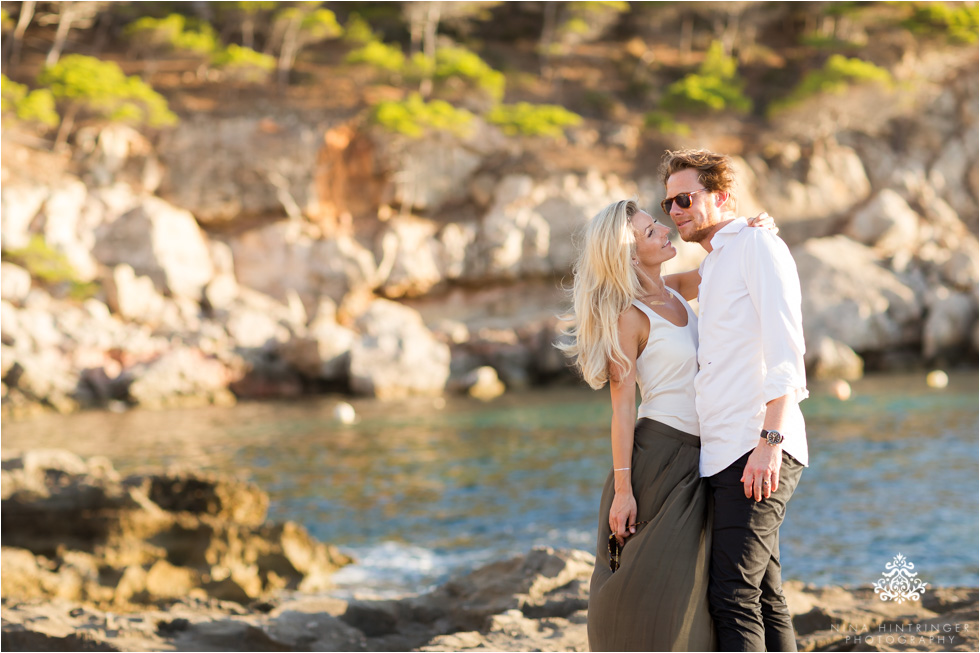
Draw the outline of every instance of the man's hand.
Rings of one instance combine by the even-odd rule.
[[[744,486],[744,491],[747,498],[754,498],[757,502],[769,497],[778,489],[779,475],[782,459],[782,447],[769,445],[765,440],[760,439],[760,442],[750,455],[744,469],[741,481]]]

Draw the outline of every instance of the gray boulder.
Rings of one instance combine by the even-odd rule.
[[[868,204],[857,211],[844,233],[857,241],[873,247],[884,256],[890,256],[899,252],[912,252],[919,246],[917,240],[919,233],[919,217],[899,194],[889,189],[884,189],[875,195]]]
[[[378,299],[373,301],[355,324],[361,335],[351,348],[350,371],[351,388],[358,393],[385,399],[394,399],[417,395],[440,395],[445,388],[450,373],[450,351],[447,345],[438,341],[424,324],[416,310],[388,300]]]
[[[915,292],[896,275],[881,265],[877,256],[871,249],[844,236],[813,239],[791,250],[798,266],[802,289],[803,326],[808,349],[816,348],[824,337],[829,337],[859,352],[886,350],[918,343],[921,332],[922,305]]]
[[[109,266],[128,264],[139,274],[150,277],[161,292],[200,300],[203,289],[213,276],[213,268],[205,235],[189,212],[179,209],[156,197],[145,196],[138,207],[98,229],[94,255],[103,264]]]

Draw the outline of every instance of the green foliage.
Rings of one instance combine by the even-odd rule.
[[[455,77],[463,78],[471,82],[484,91],[492,98],[499,101],[503,97],[506,80],[504,75],[492,68],[474,52],[460,47],[448,47],[437,50],[434,73],[434,79],[443,80]]]
[[[81,300],[94,296],[97,290],[97,285],[93,283],[82,281],[77,272],[67,259],[64,254],[50,247],[41,235],[34,234],[26,247],[3,252],[3,258],[23,267],[30,273],[33,278],[49,285],[66,284],[72,297]]]
[[[587,0],[579,2],[571,2],[566,4],[567,17],[558,28],[559,35],[567,36],[586,36],[592,31],[594,22],[602,22],[602,17],[611,14],[627,13],[630,9],[629,3],[617,0]]]
[[[2,96],[2,113],[11,115],[20,121],[39,124],[51,127],[56,126],[61,119],[56,111],[54,97],[49,89],[38,89],[29,91],[27,86],[11,81],[4,75],[0,75],[0,96]]]
[[[685,136],[690,135],[691,129],[689,125],[685,123],[677,121],[672,115],[665,111],[657,110],[646,113],[644,117],[644,127],[648,129],[653,129],[663,134]]]
[[[14,26],[14,23],[6,9],[0,9],[0,26],[4,32],[10,29]]]
[[[313,42],[338,37],[343,34],[343,29],[337,21],[334,12],[322,8],[311,11],[297,7],[290,7],[280,11],[277,15],[278,19],[289,21],[300,21],[300,28],[304,42]],[[318,3],[306,3],[313,6]]]
[[[214,54],[211,60],[211,65],[224,71],[233,77],[249,81],[261,82],[266,80],[271,72],[276,68],[276,59],[270,55],[265,54],[231,43],[228,47]]]
[[[117,64],[82,55],[73,54],[61,58],[56,65],[43,69],[38,78],[40,84],[49,88],[56,102],[114,121],[122,121],[159,126],[174,124],[177,120],[176,115],[169,111],[166,100],[137,76],[126,76]]]
[[[486,93],[492,99],[497,102],[503,97],[506,84],[506,76],[491,67],[475,53],[462,47],[445,47],[437,50],[434,61],[426,57],[421,53],[416,53],[404,67],[403,71],[406,77],[414,80],[431,79],[442,82],[452,79],[458,79],[472,85]]]
[[[951,41],[965,43],[975,43],[978,39],[978,29],[980,29],[980,8],[977,3],[965,3],[959,6],[952,7],[944,2],[911,2],[912,14],[902,25],[915,33],[926,34],[936,34],[943,35]]]
[[[403,101],[382,101],[373,108],[372,117],[373,121],[388,130],[414,138],[420,138],[429,130],[449,131],[461,135],[467,134],[473,117],[471,113],[463,109],[457,109],[447,102],[440,100],[425,101],[417,94],[413,94]]]
[[[738,112],[748,112],[753,104],[743,93],[744,84],[737,74],[737,61],[732,57],[726,56],[720,41],[714,41],[707,52],[698,72],[690,74],[670,85],[660,106],[669,111],[701,111],[716,112],[730,110]]]
[[[452,77],[461,77],[473,82],[495,100],[500,100],[504,95],[504,87],[507,83],[504,74],[493,69],[476,53],[464,48],[440,48],[436,53],[436,61],[435,78],[440,80]]]
[[[821,69],[809,72],[785,99],[774,101],[768,110],[773,113],[789,107],[817,94],[830,93],[841,93],[853,84],[870,83],[891,84],[892,75],[885,69],[881,68],[870,62],[855,58],[848,58],[836,53],[830,57]]]
[[[344,40],[353,43],[367,44],[379,40],[377,35],[373,31],[369,23],[365,20],[357,13],[351,13],[348,18],[347,24],[344,28]]]
[[[212,27],[207,23],[190,20],[181,14],[174,13],[162,18],[145,16],[128,25],[124,30],[124,35],[131,41],[143,49],[153,49],[202,55],[207,55],[219,49],[219,41]]]
[[[506,135],[516,135],[543,136],[557,138],[562,136],[566,127],[579,125],[582,121],[582,117],[558,105],[536,105],[525,102],[509,105],[499,105],[490,110],[486,117],[489,122],[499,125]]]
[[[800,39],[800,44],[820,50],[829,50],[833,51],[848,50],[855,50],[864,46],[859,43],[844,40],[831,36],[826,36],[815,34],[802,36]]]
[[[254,15],[266,11],[270,11],[277,8],[279,2],[271,1],[235,1],[231,2],[224,2],[218,3],[216,8],[220,10],[225,8],[232,9],[244,14]]]
[[[398,46],[386,44],[380,41],[370,41],[362,47],[350,52],[346,58],[346,63],[363,63],[391,72],[400,72],[405,65],[405,57],[402,51]]]
[[[430,78],[435,74],[436,63],[421,52],[416,52],[407,63],[404,67],[403,71],[406,76],[416,81],[421,79]]]
[[[17,104],[25,98],[27,94],[27,86],[10,80],[6,75],[0,74],[0,107],[4,113],[15,112]]]

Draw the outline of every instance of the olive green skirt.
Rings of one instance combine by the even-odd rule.
[[[644,417],[635,426],[632,462],[632,485],[637,507],[637,522],[650,520],[627,539],[622,551],[619,569],[613,573],[609,567],[609,512],[614,494],[613,471],[607,477],[600,504],[596,562],[591,581],[588,617],[589,644],[592,651],[716,651],[715,631],[708,609],[707,591],[710,556],[710,535],[711,505],[707,482],[699,477],[700,438]]]

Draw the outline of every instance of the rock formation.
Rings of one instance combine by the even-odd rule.
[[[187,597],[212,598],[246,603],[288,588],[315,591],[330,586],[330,573],[351,561],[333,547],[317,542],[296,522],[266,523],[268,496],[255,486],[222,477],[198,473],[166,473],[121,477],[105,458],[83,460],[64,450],[40,450],[2,461],[3,550],[2,592],[4,599],[56,598],[121,609]]]

